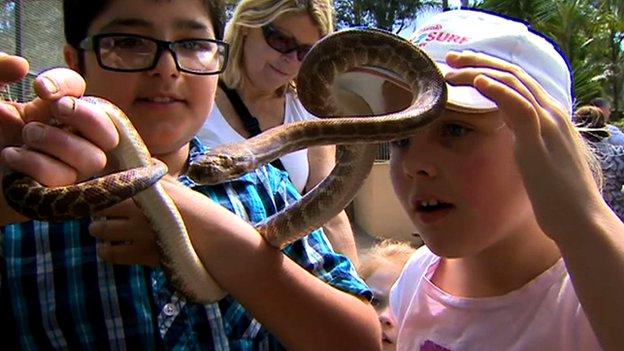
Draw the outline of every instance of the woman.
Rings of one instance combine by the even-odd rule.
[[[603,181],[602,192],[604,199],[617,215],[620,219],[624,220],[624,193],[622,193],[622,189],[624,182],[624,146],[615,144],[610,142],[611,134],[607,122],[607,118],[601,108],[593,106],[582,106],[575,111],[574,120],[583,137],[589,142],[594,150],[594,153],[599,159],[603,173]]]
[[[306,111],[297,99],[294,81],[305,55],[316,41],[333,31],[333,9],[331,0],[310,0],[306,1],[284,0],[243,0],[237,6],[225,34],[225,39],[231,46],[229,65],[222,75],[216,98],[216,106],[198,135],[206,145],[211,146],[241,141],[278,125],[315,118]],[[309,191],[330,173],[335,163],[335,150],[333,146],[311,148],[286,155],[273,165],[286,171],[296,188],[302,193]],[[357,263],[356,247],[348,218],[343,211],[323,227],[335,250],[348,256],[353,262]]]

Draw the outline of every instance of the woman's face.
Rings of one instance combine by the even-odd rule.
[[[389,310],[389,295],[391,287],[398,278],[402,270],[402,266],[391,261],[384,261],[366,280],[367,284],[373,292],[374,296],[373,304],[379,317],[382,329],[382,343],[384,351],[396,350],[396,344],[397,328],[396,323]]]
[[[301,64],[296,50],[286,53],[282,53],[271,47],[267,42],[262,28],[247,28],[244,34],[243,60],[248,83],[258,90],[269,92],[273,92],[289,83],[298,73]],[[297,44],[301,47],[311,46],[319,40],[321,36],[320,31],[307,13],[291,13],[280,16],[270,24],[273,35],[279,36]]]

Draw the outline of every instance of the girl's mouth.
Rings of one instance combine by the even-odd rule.
[[[416,203],[416,211],[420,213],[429,213],[447,209],[449,209],[454,206],[450,203],[446,203],[435,199],[431,200],[426,200],[420,201]]]

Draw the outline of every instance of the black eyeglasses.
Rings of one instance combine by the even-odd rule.
[[[306,55],[310,50],[312,46],[310,45],[299,45],[294,38],[290,37],[276,29],[269,24],[262,27],[262,31],[266,42],[271,48],[283,54],[287,54],[291,52],[296,51],[298,60],[302,61]]]
[[[113,33],[115,34],[99,34],[88,37],[80,42],[80,49],[94,51],[99,65],[104,69],[122,72],[135,72],[153,70],[156,66],[162,53],[166,50],[171,53],[179,71],[198,75],[220,74],[225,69],[228,58],[229,45],[223,41],[211,39],[187,39],[175,41],[164,41],[133,34]]]

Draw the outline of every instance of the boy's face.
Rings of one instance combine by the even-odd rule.
[[[178,71],[171,53],[165,50],[162,54],[156,67],[150,71],[136,72],[117,72],[101,69],[93,51],[85,51],[85,78],[87,82],[87,94],[101,96],[110,100],[121,108],[129,117],[143,138],[153,155],[161,155],[176,152],[190,140],[202,125],[212,107],[218,75],[194,75]],[[214,39],[213,26],[205,9],[199,0],[180,0],[164,1],[142,0],[116,0],[111,2],[110,6],[94,20],[89,28],[88,35],[107,33],[124,33],[135,34],[167,41],[186,39]]]
[[[467,114],[446,110],[432,125],[407,139],[393,143],[391,162],[391,177],[395,191],[401,203],[428,247],[438,255],[446,257],[461,257],[472,256],[496,245],[501,248],[519,238],[534,224],[531,206],[513,155],[513,134],[504,124],[499,112],[480,114]]]

